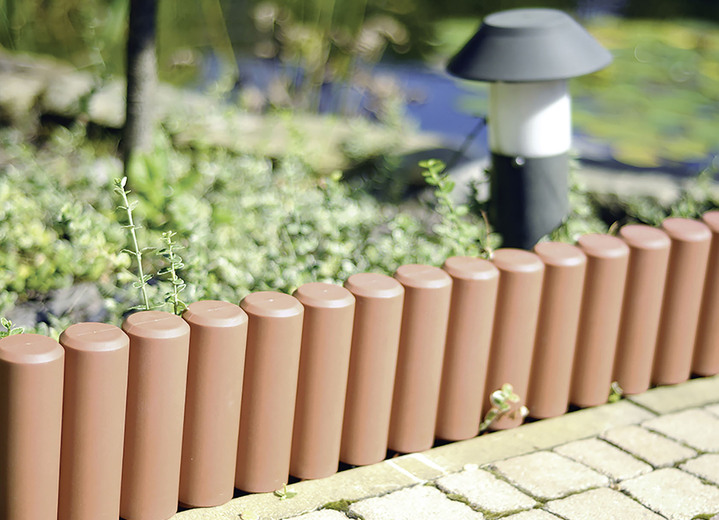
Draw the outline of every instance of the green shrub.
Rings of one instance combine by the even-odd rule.
[[[252,291],[271,290],[290,292],[307,281],[342,282],[353,273],[371,271],[391,274],[400,265],[410,263],[440,264],[451,254],[475,254],[484,224],[480,217],[464,211],[449,214],[446,204],[407,213],[395,205],[381,203],[364,191],[344,183],[340,172],[324,177],[313,172],[299,160],[290,158],[276,164],[264,158],[236,155],[220,150],[177,151],[166,140],[160,140],[152,161],[140,176],[129,181],[130,197],[138,202],[135,212],[140,247],[161,247],[163,232],[176,232],[174,239],[183,250],[183,265],[178,274],[186,285],[182,298],[189,302],[207,298],[236,302]],[[123,216],[118,210],[111,179],[121,176],[121,166],[108,146],[86,139],[81,127],[71,129],[59,128],[40,147],[23,143],[20,135],[9,129],[0,130],[0,145],[9,159],[0,164],[0,306],[0,313],[17,301],[42,297],[50,290],[87,279],[99,283],[114,321],[139,301],[132,285],[137,279],[131,273]],[[147,287],[149,300],[160,301],[173,290],[168,277],[154,278]],[[168,266],[160,255],[142,255],[145,272],[157,273]]]

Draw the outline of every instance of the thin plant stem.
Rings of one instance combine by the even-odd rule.
[[[123,177],[120,181],[116,179],[115,184],[115,191],[122,197],[123,205],[118,208],[125,210],[129,224],[125,227],[129,229],[132,242],[133,250],[125,250],[130,254],[135,256],[137,263],[138,276],[139,280],[137,284],[141,290],[143,304],[144,310],[150,310],[151,308],[146,288],[148,277],[144,273],[142,263],[142,251],[139,246],[136,230],[139,229],[134,223],[132,210],[136,207],[136,202],[130,203],[126,195],[131,192],[125,190],[127,177]]]
[[[165,257],[169,266],[157,274],[169,274],[172,288],[164,300],[172,305],[174,314],[179,315],[187,308],[187,304],[181,300],[180,293],[186,286],[183,280],[177,275],[177,271],[184,267],[181,257],[176,254],[176,244],[172,241],[176,233],[169,231],[163,233],[163,240],[167,246],[159,253]]]

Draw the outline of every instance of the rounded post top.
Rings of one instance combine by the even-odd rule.
[[[492,260],[494,264],[500,271],[511,272],[537,273],[544,271],[544,265],[539,256],[534,253],[522,249],[510,248],[502,248],[495,251]]]
[[[586,256],[580,248],[570,244],[559,242],[553,242],[542,242],[535,245],[534,251],[540,258],[545,265],[564,267],[569,267],[580,266],[586,263]]]
[[[480,258],[464,256],[456,256],[448,258],[444,263],[443,269],[447,272],[454,278],[468,280],[485,280],[494,279],[499,276],[499,272],[496,266],[489,261]]]
[[[214,327],[233,327],[242,325],[248,321],[247,314],[237,305],[228,302],[213,300],[205,300],[191,303],[183,314],[183,318],[191,325]]]
[[[597,233],[584,235],[579,238],[577,242],[586,255],[590,257],[610,259],[611,258],[619,258],[628,257],[629,253],[629,246],[623,240],[611,235]]]
[[[346,281],[344,286],[357,297],[380,298],[392,298],[402,296],[404,292],[403,286],[395,279],[387,275],[376,273],[359,273],[350,276]]]
[[[59,338],[60,343],[64,348],[79,351],[95,352],[112,351],[120,350],[129,346],[129,340],[126,334],[118,327],[110,324],[93,322],[85,322],[71,325],[63,331]]]
[[[282,318],[287,318],[304,315],[304,308],[300,302],[293,296],[278,292],[272,291],[262,291],[249,294],[244,298],[240,304],[241,307],[247,314],[261,317]]]
[[[128,316],[123,323],[122,330],[128,335],[142,338],[165,339],[174,338],[189,334],[189,326],[183,319],[176,315],[167,312],[150,310],[137,312]]]
[[[399,267],[395,273],[395,277],[403,286],[408,287],[422,289],[443,288],[451,285],[452,281],[451,277],[443,270],[437,267],[420,264],[408,264]]]
[[[15,364],[36,364],[51,363],[64,357],[64,350],[58,342],[48,337],[35,334],[16,334],[0,339],[0,361]]]
[[[702,220],[710,229],[714,233],[719,232],[719,210],[713,210],[707,212],[702,215]]]
[[[660,229],[651,226],[640,224],[624,225],[619,232],[620,237],[631,247],[641,249],[654,250],[669,249],[671,241],[665,232]]]
[[[465,79],[480,81],[525,82],[565,79],[590,73],[606,67],[612,60],[611,54],[596,41],[590,34],[569,15],[559,10],[539,8],[528,8],[503,11],[487,15],[478,31],[470,40],[449,62],[447,70],[452,74]]]
[[[312,282],[301,285],[295,292],[294,295],[305,307],[336,308],[348,307],[354,304],[355,300],[354,296],[345,288],[341,286],[333,284],[321,282]]]
[[[662,223],[662,228],[669,236],[673,240],[677,240],[683,242],[699,242],[711,240],[711,232],[707,225],[697,220],[682,218],[671,217],[666,219]]]

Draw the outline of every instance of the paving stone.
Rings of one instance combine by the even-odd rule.
[[[610,485],[608,478],[585,466],[553,452],[540,451],[533,453],[497,462],[492,465],[495,469],[511,482],[524,491],[535,497],[543,499],[551,499],[558,498],[594,487]]]
[[[663,520],[660,516],[620,492],[607,488],[600,488],[573,495],[566,498],[549,502],[545,505],[546,509],[568,520],[613,520],[617,519],[628,520]]]
[[[588,466],[595,470],[608,476],[615,481],[619,481],[635,477],[652,471],[652,467],[610,444],[599,439],[593,438],[573,442],[555,448],[555,452]]]
[[[435,482],[439,488],[448,493],[460,495],[467,499],[472,506],[491,513],[502,513],[534,508],[536,504],[535,500],[510,485],[487,471],[473,468],[441,478]]]
[[[403,489],[380,497],[367,499],[351,504],[349,510],[352,514],[361,515],[364,520],[483,520],[483,515],[473,510],[465,504],[450,499],[438,489],[432,486],[421,485]]]
[[[543,510],[537,509],[532,510],[523,512],[505,517],[503,517],[503,520],[559,520],[556,516]]]
[[[719,509],[719,488],[704,484],[696,477],[675,468],[665,468],[621,483],[621,488],[647,507],[671,520],[690,520],[699,515],[715,514]]]
[[[673,466],[678,462],[697,456],[695,451],[669,439],[636,425],[631,425],[611,429],[602,434],[602,438],[651,464],[655,467]]]
[[[347,520],[347,516],[339,511],[333,510],[320,510],[293,517],[286,520]]]
[[[698,409],[691,409],[685,411],[658,417],[644,422],[642,426],[661,433],[667,436],[682,442],[698,450],[706,452],[719,452],[719,418],[704,410]]]
[[[706,454],[694,459],[690,460],[681,465],[681,469],[714,483],[719,485],[719,454]]]

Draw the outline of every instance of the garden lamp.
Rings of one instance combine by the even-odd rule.
[[[450,61],[446,69],[455,76],[469,80],[490,82],[488,123],[491,158],[489,216],[496,229],[503,237],[505,247],[532,248],[538,239],[561,224],[569,210],[568,193],[569,152],[571,144],[571,105],[567,85],[567,79],[596,71],[608,65],[613,57],[583,27],[561,10],[532,8],[502,11],[487,16],[478,31]]]

